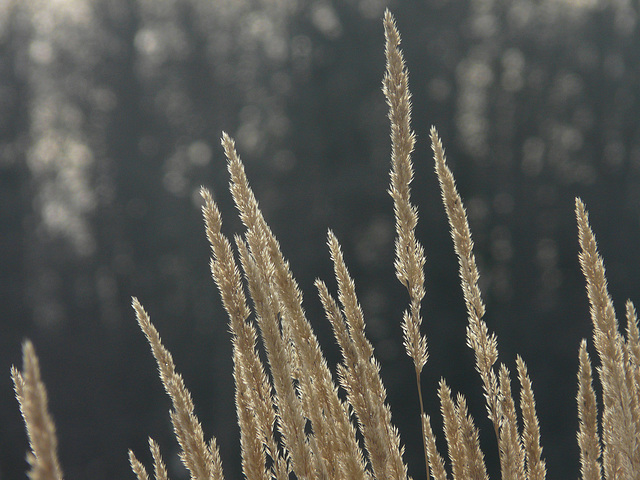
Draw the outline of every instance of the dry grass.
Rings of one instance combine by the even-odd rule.
[[[54,422],[48,410],[46,389],[41,377],[39,363],[34,347],[30,341],[26,341],[23,345],[23,371],[21,372],[12,366],[11,373],[14,384],[16,396],[19,403],[21,412],[24,419],[30,443],[31,451],[26,457],[31,467],[29,474],[30,480],[59,480],[63,478],[57,452],[57,440]]]
[[[337,237],[329,230],[328,245],[338,289],[334,296],[323,281],[316,280],[319,296],[342,353],[335,382],[302,306],[302,295],[274,235],[263,217],[231,137],[223,133],[222,142],[231,179],[230,190],[246,230],[232,242],[221,233],[221,215],[210,193],[203,188],[205,230],[212,249],[211,270],[230,320],[238,421],[241,433],[242,469],[248,479],[372,479],[406,479],[408,475],[399,434],[394,426],[374,349],[366,337],[363,313]],[[418,213],[409,196],[413,172],[411,156],[416,138],[411,129],[411,106],[407,72],[394,19],[388,10],[384,16],[387,68],[382,87],[389,106],[392,145],[390,189],[396,219],[395,266],[397,278],[407,289],[410,302],[402,320],[405,349],[414,366],[420,402],[425,458],[432,479],[488,479],[477,431],[463,395],[453,393],[443,378],[438,389],[449,460],[439,453],[429,416],[423,412],[420,376],[428,358],[420,308],[425,292],[425,252],[415,235]],[[600,361],[597,374],[604,393],[600,424],[586,339],[580,344],[578,382],[578,442],[581,453],[581,471],[583,480],[640,479],[640,339],[635,308],[628,302],[626,336],[620,331],[606,283],[605,271],[583,202],[575,200],[581,250],[579,257],[586,280],[594,333],[594,342]],[[501,477],[506,480],[542,480],[546,475],[532,384],[523,359],[515,359],[520,396],[514,400],[509,367],[498,363],[498,341],[483,319],[485,311],[467,216],[437,132],[433,127],[430,133],[436,171],[456,253],[468,317],[467,343],[474,352],[476,367],[482,381],[488,417],[493,423],[500,459]],[[170,416],[185,466],[194,480],[223,479],[222,467],[215,439],[206,442],[189,393],[159,335],[140,303],[134,298],[133,307],[156,360],[160,377],[173,406]],[[46,394],[33,345],[24,343],[24,371],[11,371],[30,441],[30,478],[39,480],[62,479],[53,420],[47,410]],[[149,439],[156,480],[168,479],[158,444]],[[129,460],[137,480],[147,480],[150,476],[131,451]],[[266,365],[259,354],[260,341],[266,354]]]

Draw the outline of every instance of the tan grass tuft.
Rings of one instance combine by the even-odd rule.
[[[279,411],[284,442],[291,455],[294,470],[298,478],[316,478],[317,474],[325,469],[324,461],[314,442],[309,444],[305,431],[306,418],[302,400],[296,393],[292,380],[304,381],[292,368],[298,363],[296,346],[281,335],[281,321],[304,321],[299,318],[292,318],[291,312],[285,312],[286,308],[291,308],[291,302],[301,302],[301,296],[292,279],[287,276],[287,266],[279,253],[279,247],[263,217],[245,174],[244,167],[235,149],[235,141],[224,132],[222,142],[228,162],[228,169],[231,176],[231,191],[242,220],[247,228],[246,239],[247,248],[241,250],[241,260],[249,285],[274,382],[276,394],[274,398]]]
[[[420,332],[421,321],[420,304],[425,294],[424,283],[424,269],[425,259],[423,246],[416,239],[415,233],[418,217],[417,208],[410,203],[410,184],[413,178],[413,171],[411,156],[415,142],[415,136],[410,127],[411,113],[410,92],[408,86],[408,73],[405,67],[403,53],[399,47],[400,37],[392,14],[387,10],[384,17],[384,23],[386,43],[386,72],[383,82],[383,91],[387,100],[391,125],[392,152],[391,157],[391,181],[389,192],[393,199],[396,222],[395,263],[396,276],[407,289],[410,296],[410,309],[405,313],[402,325],[404,337],[404,344],[408,354],[412,359],[419,375],[428,359],[426,339]]]
[[[174,362],[170,353],[162,344],[160,336],[150,320],[148,315],[138,300],[134,298],[132,304],[136,314],[138,322],[148,340],[157,363],[161,379],[167,393],[171,399],[173,405],[173,409],[170,414],[176,437],[182,449],[180,456],[184,464],[190,472],[192,480],[219,480],[223,479],[222,467],[218,449],[214,439],[210,444],[205,443],[202,428],[194,412],[194,406],[190,394],[186,388],[182,378],[175,370]]]
[[[442,196],[448,218],[455,250],[459,261],[459,273],[468,314],[467,343],[475,352],[476,368],[480,375],[483,382],[489,417],[493,422],[497,439],[500,435],[500,421],[499,390],[497,378],[493,368],[498,357],[497,340],[494,334],[489,332],[483,318],[485,311],[485,307],[478,284],[479,276],[473,252],[473,244],[466,214],[452,174],[446,163],[444,149],[435,128],[433,126],[430,133],[434,155],[436,173],[440,184]]]
[[[488,480],[483,454],[480,447],[478,429],[476,428],[472,418],[468,412],[466,401],[463,395],[458,394],[456,408],[456,413],[460,428],[460,437],[465,449],[466,462],[465,475],[470,480]]]
[[[149,480],[148,474],[143,464],[138,460],[133,451],[129,450],[128,455],[129,453],[129,460],[132,470],[136,476],[137,480]]]
[[[524,480],[525,476],[524,454],[518,430],[518,424],[517,415],[510,385],[510,372],[506,366],[502,363],[499,370],[499,379],[500,395],[499,399],[502,416],[500,423],[500,434],[498,439],[502,476],[503,480]]]
[[[149,438],[149,444],[152,455],[154,462],[154,472],[156,480],[168,480],[168,476],[167,474],[166,467],[160,453],[160,449],[158,444],[151,438]]]
[[[418,393],[421,419],[424,415],[424,410],[420,375],[428,359],[427,344],[426,338],[420,331],[422,320],[420,309],[422,300],[425,294],[424,277],[425,254],[422,245],[417,241],[415,233],[418,219],[418,209],[411,204],[410,187],[413,177],[413,168],[411,157],[415,143],[415,135],[411,128],[411,95],[408,84],[408,75],[402,51],[399,47],[401,39],[393,16],[387,8],[384,15],[386,71],[383,81],[383,89],[389,108],[388,116],[390,121],[392,149],[389,193],[393,200],[396,232],[394,264],[397,278],[407,288],[410,299],[410,308],[403,313],[402,328],[405,348],[414,365]],[[425,462],[428,465],[428,455],[426,442],[424,446]]]
[[[28,340],[23,343],[23,368],[22,373],[12,366],[11,371],[15,392],[26,427],[31,450],[26,457],[31,468],[28,474],[31,480],[61,480],[63,476],[58,458],[56,429],[51,415],[48,410],[48,404],[46,388],[41,378],[39,361],[32,343]]]
[[[206,234],[212,248],[211,271],[230,319],[230,328],[232,335],[234,366],[234,378],[236,385],[236,407],[241,434],[241,450],[243,469],[252,478],[268,478],[266,467],[268,453],[274,461],[272,469],[277,471],[280,461],[272,432],[276,421],[270,387],[264,368],[256,350],[257,334],[255,327],[248,320],[250,313],[246,300],[240,272],[236,264],[230,242],[221,232],[222,220],[217,206],[208,190],[202,188],[201,193],[205,203],[202,209],[206,228]],[[285,474],[280,470],[279,475]]]
[[[586,281],[592,321],[594,329],[594,342],[600,358],[601,365],[599,371],[603,392],[602,440],[604,448],[603,454],[605,477],[611,479],[620,475],[626,478],[640,478],[640,426],[638,420],[634,381],[630,376],[624,352],[624,339],[620,333],[612,301],[608,291],[604,263],[597,250],[596,240],[589,224],[588,214],[581,199],[576,199],[576,212],[581,250],[579,259]]]
[[[149,444],[154,463],[154,476],[155,480],[168,480],[166,468],[161,456],[158,444],[151,438],[149,438]],[[149,480],[149,477],[145,467],[136,457],[133,452],[134,451],[129,450],[129,459],[131,467],[138,480]]]
[[[231,190],[246,229],[246,247],[240,247],[241,258],[255,306],[274,380],[277,402],[284,402],[280,409],[282,420],[282,431],[298,476],[330,476],[349,475],[353,478],[367,478],[365,466],[355,438],[355,432],[339,399],[336,388],[316,337],[302,309],[302,295],[280,250],[278,242],[264,220],[249,184],[231,138],[223,133],[223,140],[231,178]],[[304,419],[310,419],[313,435],[307,437],[304,433]],[[292,388],[292,381],[297,384],[298,393]]]
[[[493,423],[499,448],[502,479],[517,480],[528,478],[544,478],[546,473],[540,454],[539,434],[530,381],[523,363],[519,359],[518,366],[522,388],[522,410],[525,429],[522,437],[518,430],[518,418],[511,392],[509,370],[502,364],[497,375],[494,366],[498,358],[497,337],[491,333],[483,319],[485,307],[478,284],[479,276],[473,252],[473,244],[465,210],[455,184],[453,175],[446,163],[444,149],[436,131],[433,126],[430,133],[434,155],[436,171],[456,253],[459,263],[459,274],[468,315],[467,336],[467,343],[475,352],[476,368],[482,379],[489,418]],[[474,461],[476,474],[479,478],[486,474],[478,452]],[[529,454],[531,459],[527,460]]]
[[[430,417],[426,415],[423,415],[422,420],[422,426],[424,439],[424,443],[427,447],[428,459],[428,471],[430,471],[431,477],[435,480],[447,480],[447,476],[444,461],[437,449],[435,436],[433,433],[430,421]]]
[[[338,296],[342,307],[343,325],[340,319],[333,318],[334,332],[337,328],[336,337],[343,351],[344,364],[340,366],[340,380],[358,419],[375,478],[380,479],[403,479],[407,477],[407,468],[403,461],[398,430],[392,425],[390,408],[386,402],[386,392],[380,377],[380,367],[373,353],[373,348],[365,336],[363,314],[355,290],[355,285],[347,269],[339,243],[333,232],[329,231],[328,242],[334,266],[334,271],[338,286]]]
[[[578,406],[579,430],[577,436],[580,453],[581,472],[582,480],[602,480],[602,466],[600,460],[601,452],[600,439],[598,433],[597,406],[595,393],[592,382],[592,368],[587,349],[587,343],[584,338],[580,344],[579,357],[578,388],[577,400]]]
[[[438,393],[441,403],[441,410],[444,423],[444,431],[449,453],[449,458],[451,462],[451,467],[454,480],[462,480],[467,478],[467,454],[464,441],[461,436],[461,429],[460,420],[456,412],[455,404],[451,396],[451,391],[442,378],[440,381]]]
[[[532,383],[529,377],[526,365],[518,354],[517,359],[518,378],[521,386],[520,399],[520,408],[522,413],[523,423],[522,442],[524,449],[526,464],[526,476],[528,480],[543,480],[546,476],[546,466],[545,461],[541,458],[542,450],[540,439],[540,432],[538,420],[536,412]]]

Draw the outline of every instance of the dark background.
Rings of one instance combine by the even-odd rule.
[[[382,16],[386,0],[32,0],[0,1],[0,385],[0,478],[25,479],[27,441],[8,371],[12,364],[21,365],[21,342],[30,337],[37,348],[59,436],[61,460],[66,480],[133,478],[126,459],[129,447],[149,465],[148,435],[159,441],[174,479],[184,478],[167,414],[170,404],[157,377],[155,365],[129,304],[134,294],[144,303],[190,388],[207,437],[218,437],[227,478],[241,478],[227,321],[208,271],[209,253],[200,216],[199,186],[211,187],[222,210],[228,235],[241,231],[227,188],[228,177],[219,140],[222,129],[234,136],[261,205],[304,292],[306,309],[333,368],[338,354],[312,284],[320,276],[335,290],[325,240],[328,227],[340,238],[365,311],[369,338],[374,343],[412,477],[425,478],[413,368],[403,350],[399,325],[408,296],[393,274],[393,205],[387,194],[390,144],[387,110],[380,88],[384,69]],[[611,293],[622,317],[624,300],[637,297],[640,227],[640,44],[637,3],[623,0],[399,0],[389,4],[397,18],[410,75],[417,140],[413,198],[420,211],[419,235],[427,254],[423,330],[429,341],[430,359],[421,377],[427,410],[442,441],[436,389],[441,376],[468,398],[493,478],[498,478],[495,437],[488,422],[472,353],[465,345],[466,318],[453,250],[435,176],[428,137],[430,125],[437,125],[469,214],[487,307],[486,324],[499,336],[500,360],[513,370],[518,352],[526,360],[533,381],[550,479],[578,477],[576,393],[577,352],[580,339],[592,335],[584,284],[578,265],[574,196],[585,199],[607,266]]]

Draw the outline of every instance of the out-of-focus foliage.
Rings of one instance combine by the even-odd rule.
[[[330,270],[324,239],[328,226],[339,234],[358,286],[400,431],[410,446],[408,465],[420,469],[419,424],[397,386],[412,381],[398,340],[405,292],[393,282],[393,220],[386,190],[389,153],[386,109],[380,87],[384,66],[380,20],[386,0],[0,0],[0,302],[2,314],[0,397],[0,478],[22,478],[26,440],[11,390],[8,366],[18,358],[22,337],[29,336],[38,347],[60,436],[61,458],[68,479],[128,478],[126,448],[144,452],[148,433],[164,445],[172,445],[160,388],[148,374],[152,365],[128,308],[135,293],[155,315],[194,395],[207,435],[218,435],[228,477],[240,477],[228,339],[219,334],[227,323],[202,260],[207,254],[196,197],[201,183],[210,186],[221,207],[231,210],[219,138],[223,128],[236,138],[265,213],[298,275],[303,291],[311,291],[313,278]],[[470,355],[460,342],[465,322],[459,306],[455,261],[446,231],[426,140],[431,123],[438,125],[469,211],[488,307],[487,321],[502,340],[502,354],[513,359],[515,347],[527,361],[533,379],[550,475],[564,477],[577,475],[574,418],[576,351],[591,329],[576,255],[573,198],[578,193],[589,205],[618,304],[632,295],[638,283],[640,196],[640,41],[637,4],[623,0],[431,0],[391,5],[403,29],[414,104],[414,128],[418,137],[414,198],[422,217],[418,235],[426,250],[425,330],[430,339],[430,363],[423,376],[427,410],[437,410],[437,379],[444,374],[456,391],[463,382],[476,382]],[[329,335],[318,301],[309,297],[305,306],[320,335]],[[166,458],[174,478],[181,478],[174,452]],[[482,398],[469,404],[474,417],[482,419]],[[544,333],[544,341],[523,349],[524,341]]]

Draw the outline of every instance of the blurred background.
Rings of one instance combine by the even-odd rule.
[[[535,389],[549,479],[578,477],[576,393],[577,354],[580,338],[592,337],[586,294],[578,263],[574,197],[585,199],[607,268],[610,289],[624,326],[624,300],[637,298],[640,228],[640,45],[637,1],[621,0],[0,0],[0,478],[25,479],[27,440],[8,373],[11,365],[21,366],[21,342],[30,337],[36,346],[59,434],[61,463],[67,480],[133,478],[126,458],[129,447],[149,466],[148,435],[159,441],[173,479],[185,478],[167,414],[170,405],[129,303],[134,295],[145,305],[191,390],[206,434],[218,437],[227,478],[241,478],[227,320],[208,270],[209,253],[200,216],[199,186],[210,187],[220,205],[227,235],[242,231],[227,189],[228,177],[219,138],[223,129],[233,135],[260,203],[305,294],[305,307],[333,368],[339,356],[312,284],[320,276],[335,290],[325,233],[331,227],[342,242],[361,300],[412,477],[426,478],[413,367],[402,348],[400,321],[409,299],[393,273],[394,220],[387,190],[390,146],[387,110],[380,86],[384,70],[383,10],[389,5],[398,20],[413,93],[413,125],[417,135],[413,199],[420,212],[419,235],[427,255],[423,331],[428,336],[430,357],[422,376],[426,408],[442,441],[436,387],[441,376],[467,396],[493,477],[498,479],[496,444],[486,413],[472,352],[465,344],[466,318],[455,258],[435,176],[428,137],[430,125],[437,125],[469,214],[487,307],[486,322],[498,337],[501,360],[514,372],[516,353],[526,360]]]

